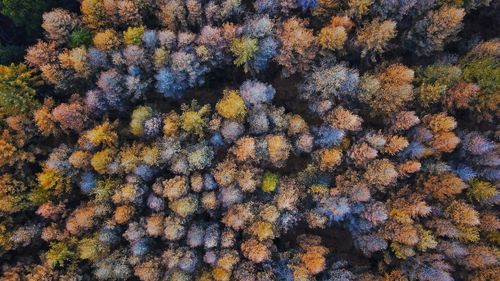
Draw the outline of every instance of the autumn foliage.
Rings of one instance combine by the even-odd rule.
[[[206,0],[74,0],[74,8],[47,10],[38,23],[45,33],[26,50],[25,61],[0,67],[0,280],[139,280],[143,281],[178,280],[222,281],[341,280],[498,280],[500,233],[499,207],[500,153],[498,124],[500,92],[500,41],[495,36],[495,14],[499,5],[494,1],[259,0],[255,1]],[[0,0],[0,12],[20,13],[39,2]],[[0,26],[0,43],[9,40]]]

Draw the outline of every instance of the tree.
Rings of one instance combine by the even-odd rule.
[[[398,64],[392,64],[382,71],[380,71],[374,75],[370,74],[363,75],[360,85],[361,91],[358,97],[362,101],[369,104],[371,108],[375,110],[376,113],[385,114],[396,112],[404,109],[406,103],[413,99],[413,88],[412,83],[414,76],[414,71],[404,65]]]
[[[9,66],[0,65],[0,115],[9,116],[20,114],[27,113],[33,110],[37,107],[38,103],[34,96],[36,92],[32,87],[38,85],[36,77],[27,68],[24,64],[15,65],[14,63]]]
[[[375,185],[379,188],[382,189],[386,186],[390,185],[396,182],[398,174],[392,162],[387,159],[378,159],[371,162],[368,166],[364,175],[364,178],[371,184]]]
[[[318,68],[314,68],[314,71],[310,74],[306,76],[306,80],[303,86],[303,94],[305,98],[314,100],[318,98],[322,100],[331,100],[334,98],[353,97],[356,91],[359,83],[359,74],[357,70],[349,68],[342,64],[337,64],[335,65],[325,65]]]
[[[279,181],[278,175],[269,171],[264,173],[262,183],[262,187],[261,187],[264,192],[273,192],[276,188],[278,184],[278,179]]]
[[[372,0],[349,0],[348,3],[349,8],[348,13],[353,16],[357,18],[360,18],[369,12],[372,5],[374,1]]]
[[[454,40],[454,38],[462,28],[462,20],[465,14],[464,9],[456,8],[452,6],[444,5],[438,10],[432,10],[427,13],[426,17],[416,23],[408,33],[406,34],[404,44],[408,50],[419,56],[428,56],[435,51],[442,51],[446,43]]]
[[[135,1],[129,0],[126,0],[117,2],[118,18],[119,22],[126,26],[136,26],[142,24],[142,17],[141,12],[144,12],[140,9],[141,4]]]
[[[60,124],[63,129],[70,129],[79,132],[81,132],[84,128],[88,119],[87,113],[85,108],[80,102],[76,101],[71,103],[62,103],[56,107],[52,111],[52,115],[56,121]]]
[[[50,12],[43,14],[43,20],[42,27],[47,33],[47,37],[52,40],[60,44],[64,43],[68,40],[71,33],[79,24],[79,23],[75,15],[63,9],[55,9]]]
[[[246,105],[250,107],[253,106],[257,106],[263,103],[270,103],[272,100],[276,92],[272,85],[268,85],[258,81],[254,80],[247,80],[241,85],[240,89],[240,94],[244,101]]]
[[[344,27],[338,27],[328,26],[321,29],[319,36],[318,34],[318,39],[320,46],[324,49],[328,49],[333,50],[342,49],[347,39],[347,33]]]
[[[14,213],[20,211],[29,206],[29,204],[26,191],[27,191],[27,187],[24,183],[13,178],[11,174],[2,174],[0,177],[0,212],[5,213]]]
[[[108,27],[110,23],[110,17],[106,13],[103,0],[83,0],[81,4],[81,11],[83,16],[83,20],[86,25],[92,29],[97,29],[101,28]]]
[[[46,254],[46,258],[48,263],[51,267],[63,267],[75,257],[75,253],[70,247],[69,243],[67,242],[57,242],[50,245],[50,249],[48,250]]]
[[[428,106],[439,101],[444,94],[459,81],[461,74],[460,67],[437,64],[433,65],[429,66],[424,69],[417,71],[416,82],[421,85],[418,90],[418,99],[423,106]]]
[[[40,31],[40,24],[42,21],[42,14],[46,11],[56,3],[54,0],[36,0],[28,1],[6,0],[0,0],[0,10],[2,14],[7,16],[12,19],[15,24],[24,28],[27,33],[29,37],[35,37]]]
[[[231,45],[230,49],[232,53],[235,57],[234,64],[238,66],[243,66],[245,72],[250,72],[250,61],[254,59],[257,51],[258,51],[258,40],[254,38],[246,36],[247,37],[238,38],[234,39]]]
[[[366,236],[362,236],[356,241],[358,246],[365,255],[369,257],[374,253],[386,249],[388,245],[387,241],[378,235],[364,235]]]
[[[278,36],[281,43],[281,47],[278,54],[275,59],[283,68],[282,74],[285,78],[297,72],[302,72],[307,70],[310,68],[310,64],[316,55],[317,47],[316,39],[313,34],[312,30],[306,28],[307,20],[304,20],[294,17],[285,21],[281,30]]]
[[[290,154],[291,146],[288,140],[285,136],[281,135],[269,135],[265,138],[267,145],[267,152],[270,160],[272,164],[278,167],[283,166],[288,158]]]
[[[420,123],[420,119],[419,118],[414,111],[402,111],[394,114],[392,118],[391,123],[392,123],[391,130],[396,131],[407,130],[416,125]]]
[[[358,44],[360,45],[362,49],[361,56],[364,57],[371,51],[378,53],[382,53],[385,49],[389,41],[396,36],[396,22],[389,20],[384,21],[374,20],[366,25],[359,31],[358,31],[356,39]]]
[[[301,11],[305,11],[310,9],[314,9],[317,5],[317,0],[298,0],[297,2],[298,6],[303,10]]]
[[[69,43],[70,47],[73,48],[83,46],[87,47],[91,45],[92,41],[92,35],[90,31],[88,29],[84,28],[78,28],[80,29],[76,29],[70,34]]]
[[[342,162],[342,153],[339,149],[335,148],[328,148],[326,149],[322,149],[317,151],[317,156],[320,170],[325,171],[330,171],[332,170]]]
[[[354,114],[350,111],[346,109],[341,106],[335,108],[331,111],[325,116],[324,120],[329,123],[332,127],[348,131],[359,131],[363,128],[361,128],[363,120],[359,116]]]
[[[0,65],[6,65],[14,62],[21,61],[22,61],[25,51],[25,47],[17,45],[8,45],[0,44]]]
[[[259,242],[255,239],[251,239],[246,241],[241,244],[241,249],[244,256],[250,260],[256,263],[260,263],[270,259],[270,252],[266,245],[260,242]]]
[[[244,101],[240,95],[238,91],[225,91],[223,98],[216,104],[216,110],[222,117],[238,121],[243,121],[245,117],[247,112],[246,107]]]
[[[207,120],[206,116],[210,111],[210,105],[199,106],[194,100],[190,106],[185,104],[181,107],[183,112],[180,118],[181,128],[185,131],[202,137],[204,133],[204,129],[207,125]]]
[[[478,212],[470,205],[464,202],[460,201],[454,201],[447,207],[446,212],[447,216],[450,217],[455,224],[476,225],[480,224]]]
[[[156,81],[155,87],[156,91],[162,94],[167,97],[172,97],[177,98],[182,96],[182,94],[187,87],[186,82],[182,80],[182,78],[179,74],[174,72],[171,68],[161,68],[154,77],[155,77]]]
[[[145,29],[142,25],[141,27],[129,27],[123,34],[124,39],[124,43],[128,45],[140,45],[142,42],[143,37]]]
[[[430,192],[432,196],[441,201],[445,200],[449,197],[453,198],[456,195],[462,192],[468,185],[459,178],[451,173],[447,173],[439,175],[430,175],[426,181],[423,184],[424,189]]]
[[[96,47],[100,50],[105,51],[110,51],[117,48],[121,43],[121,41],[116,32],[112,29],[106,29],[103,31],[99,32],[94,35],[93,42]]]
[[[118,145],[118,134],[114,131],[117,124],[116,122],[112,123],[108,121],[96,126],[90,130],[83,132],[78,142],[85,148],[93,148],[102,145],[108,146],[112,147]]]
[[[457,124],[457,123],[454,117],[446,115],[445,113],[440,113],[436,114],[429,114],[422,117],[422,120],[425,125],[434,133],[450,132],[454,130],[456,128]]]

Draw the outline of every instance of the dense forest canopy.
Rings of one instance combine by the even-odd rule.
[[[351,281],[358,280],[403,281],[498,280],[500,273],[500,221],[499,217],[500,141],[500,2],[491,0],[0,0],[0,280],[13,281],[142,280],[256,281]]]

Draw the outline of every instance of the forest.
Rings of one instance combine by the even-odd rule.
[[[0,281],[8,281],[354,281],[500,281],[500,0],[0,0]]]

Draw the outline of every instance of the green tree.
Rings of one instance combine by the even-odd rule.
[[[92,43],[92,35],[90,31],[88,29],[84,28],[80,28],[72,32],[70,36],[70,47],[72,48],[76,48],[82,46],[82,45],[87,47],[91,45]]]
[[[258,50],[258,44],[257,39],[249,37],[243,37],[241,38],[237,38],[232,42],[230,50],[235,58],[234,64],[238,66],[244,66],[244,71],[247,72],[250,70],[249,65],[250,60],[254,59],[255,54]]]
[[[21,114],[29,112],[38,105],[38,103],[35,98],[35,91],[32,87],[37,84],[37,80],[24,64],[15,65],[14,63],[9,66],[0,65],[0,116],[5,115],[9,116]]]
[[[13,62],[21,61],[23,60],[24,52],[25,47],[21,46],[13,45],[0,45],[0,64],[9,64]]]
[[[8,17],[13,21],[16,26],[21,27],[26,31],[28,37],[36,37],[41,31],[41,27],[42,17],[43,13],[49,10],[50,8],[55,6],[56,2],[55,0],[0,0],[0,13]]]
[[[463,62],[463,79],[467,82],[475,83],[479,85],[483,91],[492,92],[497,91],[500,87],[500,63],[498,58],[492,57],[484,57],[486,58],[481,58]]]
[[[70,248],[69,243],[65,242],[58,242],[54,243],[51,243],[50,248],[47,252],[46,254],[46,258],[48,263],[51,267],[63,267],[75,257],[75,252]]]

